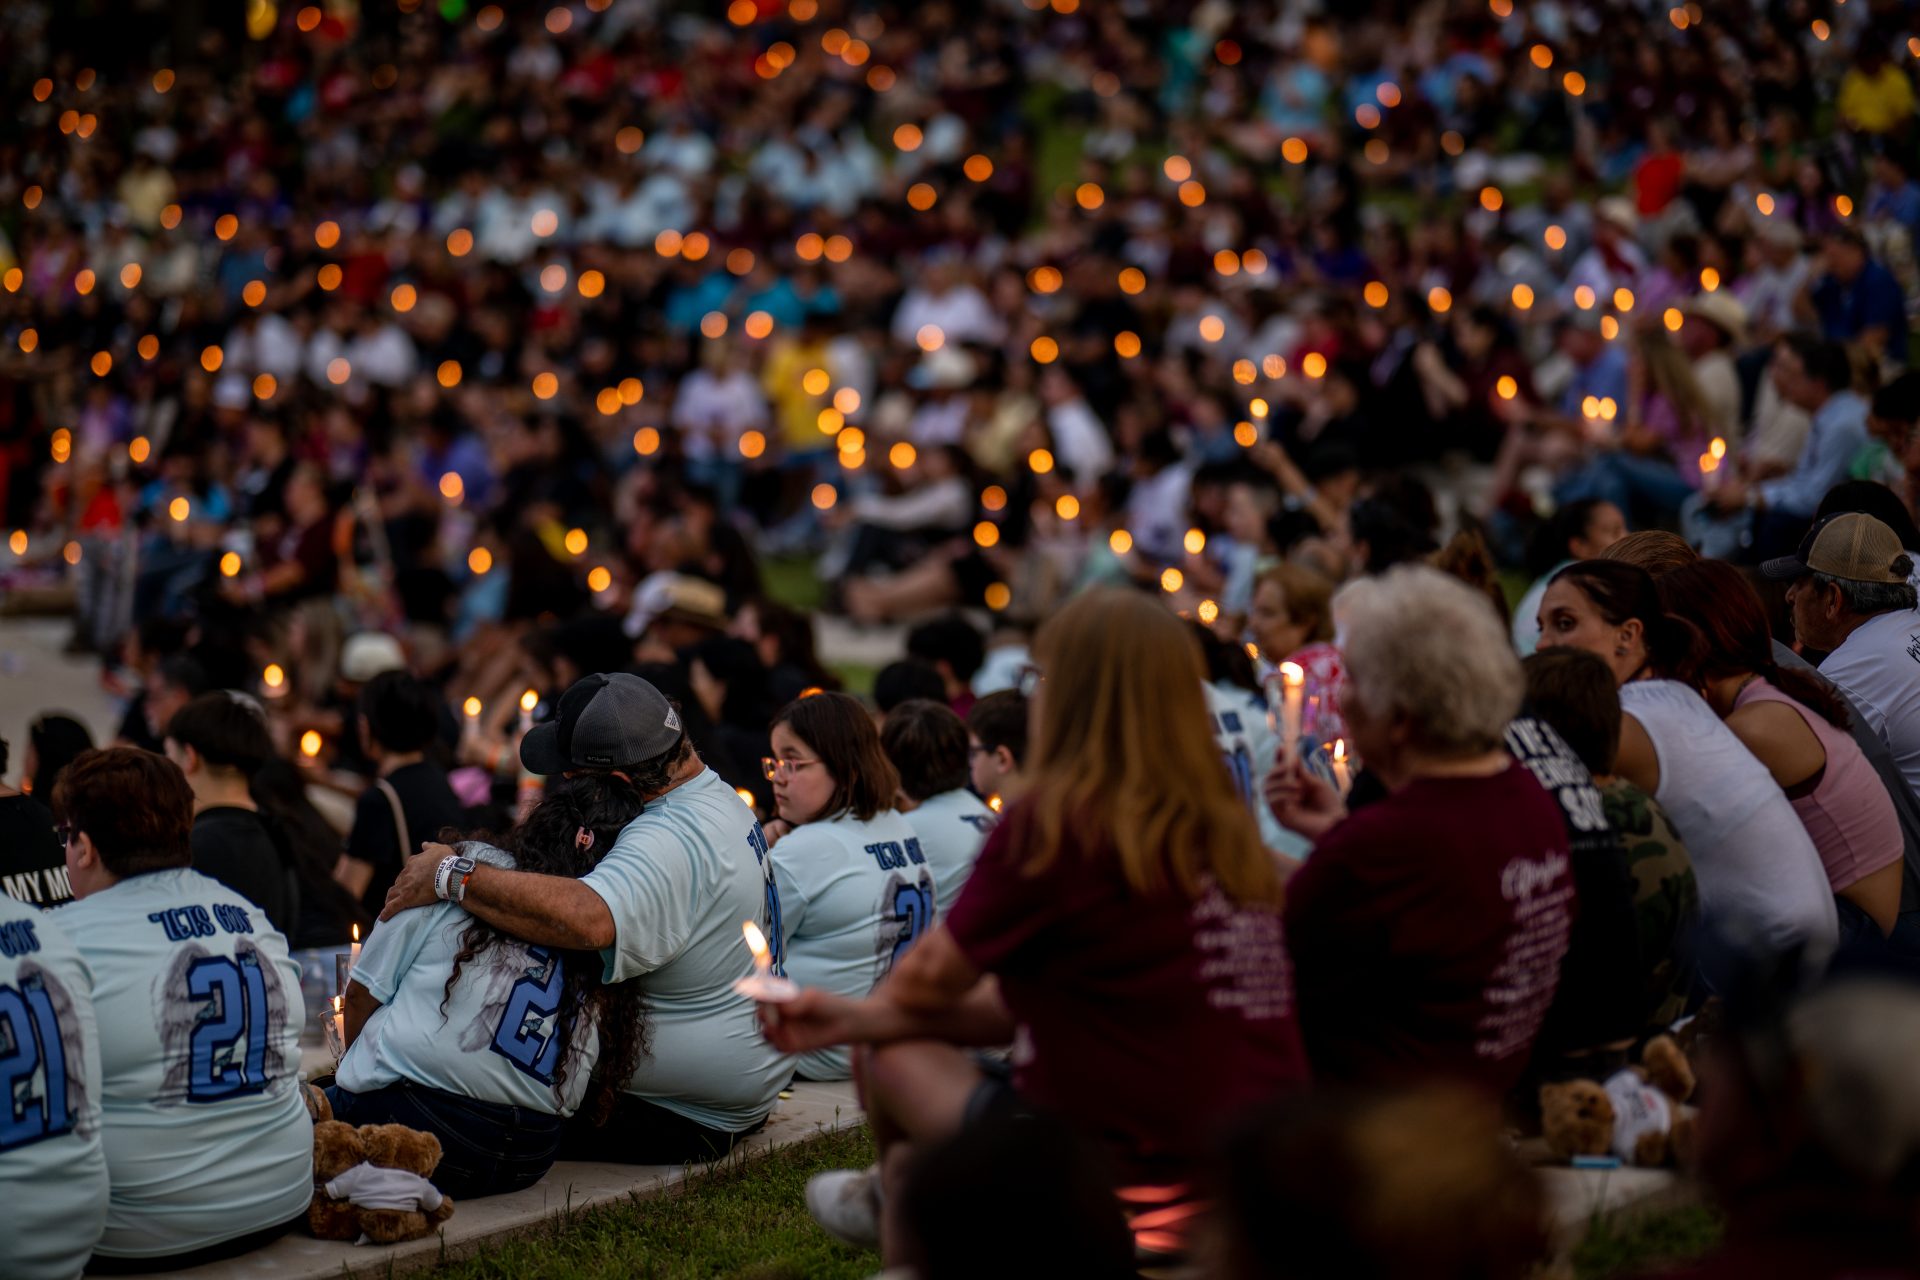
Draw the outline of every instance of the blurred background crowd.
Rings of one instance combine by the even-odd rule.
[[[1250,654],[1249,685],[1287,655],[1308,666],[1320,740],[1339,734],[1327,592],[1348,577],[1431,556],[1507,609],[1529,580],[1634,528],[1674,528],[1711,554],[1746,560],[1792,548],[1833,482],[1875,479],[1910,501],[1920,382],[1906,372],[1920,194],[1914,175],[1914,19],[1889,5],[1432,2],[1356,14],[1269,3],[779,3],[252,3],[227,10],[136,3],[104,24],[84,7],[13,3],[0,16],[11,127],[0,140],[0,574],[8,611],[68,613],[126,712],[118,736],[157,749],[168,718],[197,692],[238,688],[268,704],[289,795],[314,794],[316,868],[387,757],[418,755],[450,774],[461,805],[505,814],[523,787],[511,743],[583,672],[637,669],[686,705],[702,756],[765,808],[759,765],[771,711],[808,687],[955,704],[1013,684],[1032,626],[1087,583],[1134,580]],[[403,667],[432,689],[434,729],[377,745],[358,725],[366,684]],[[15,753],[27,779],[75,728],[51,717]]]

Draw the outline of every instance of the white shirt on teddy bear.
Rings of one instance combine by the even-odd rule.
[[[428,1180],[407,1170],[381,1167],[362,1162],[325,1184],[326,1193],[333,1198],[347,1200],[356,1207],[366,1209],[432,1212],[442,1204],[443,1196]]]
[[[1623,1161],[1632,1162],[1639,1138],[1648,1132],[1667,1133],[1671,1124],[1671,1106],[1665,1095],[1651,1086],[1635,1070],[1627,1069],[1614,1074],[1603,1086],[1615,1111],[1612,1152]]]

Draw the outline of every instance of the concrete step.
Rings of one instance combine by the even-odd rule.
[[[318,1240],[297,1231],[243,1257],[183,1271],[156,1273],[205,1280],[333,1280],[348,1276],[391,1276],[416,1271],[476,1254],[485,1244],[535,1229],[559,1215],[590,1211],[634,1197],[649,1198],[684,1180],[688,1167],[559,1162],[540,1183],[521,1192],[458,1203],[454,1214],[433,1237],[390,1246],[362,1246]],[[854,1098],[852,1084],[797,1083],[779,1103],[764,1129],[736,1148],[739,1158],[750,1158],[827,1132],[860,1124],[865,1118]]]

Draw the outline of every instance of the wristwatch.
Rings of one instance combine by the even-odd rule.
[[[457,902],[463,901],[467,883],[478,865],[470,858],[457,855],[451,855],[442,859],[437,868],[435,878],[435,895],[439,900]]]

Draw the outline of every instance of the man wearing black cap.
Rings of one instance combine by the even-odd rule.
[[[1916,612],[1916,590],[1909,580],[1914,564],[1891,528],[1871,516],[1854,512],[1832,516],[1814,528],[1793,555],[1770,560],[1760,566],[1767,577],[1792,581],[1787,594],[1797,637],[1804,647],[1827,651],[1819,672],[1846,693],[1870,727],[1884,739],[1909,787],[1920,793],[1920,612]]]
[[[571,1132],[562,1150],[567,1157],[668,1164],[723,1154],[737,1137],[760,1127],[792,1072],[792,1061],[769,1048],[757,1029],[754,1005],[733,993],[730,985],[753,969],[741,935],[742,921],[758,921],[773,949],[777,973],[784,939],[765,838],[751,809],[691,750],[676,707],[652,685],[634,675],[591,675],[573,685],[560,700],[555,718],[529,729],[520,746],[521,762],[536,775],[618,772],[646,796],[647,810],[627,826],[605,858],[581,880],[478,865],[441,844],[410,859],[388,896],[383,916],[449,899],[502,932],[535,944],[602,952],[607,982],[639,978],[647,994],[650,1051],[605,1127]]]

